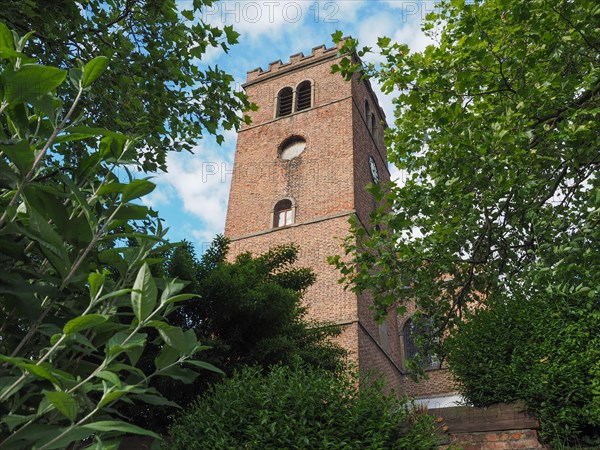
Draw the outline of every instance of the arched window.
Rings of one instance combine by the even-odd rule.
[[[285,87],[278,92],[277,99],[277,110],[276,117],[286,116],[292,113],[293,95],[293,91],[291,87]]]
[[[432,369],[439,368],[440,362],[439,357],[419,341],[419,336],[426,336],[431,334],[433,325],[431,319],[425,316],[417,322],[410,318],[405,322],[403,329],[404,350],[405,360],[411,360],[416,359],[422,363],[425,369]]]
[[[312,105],[312,95],[311,82],[307,80],[299,84],[296,90],[296,111],[301,111],[310,108]]]
[[[288,199],[284,199],[277,202],[274,208],[273,221],[273,226],[274,228],[286,226],[292,224],[294,220],[294,210],[293,205],[291,200]]]

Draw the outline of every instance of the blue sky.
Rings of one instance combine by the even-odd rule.
[[[300,52],[309,55],[312,48],[324,44],[332,47],[331,34],[337,30],[359,39],[360,45],[374,46],[379,36],[388,36],[396,41],[408,44],[413,51],[421,51],[430,43],[419,28],[426,14],[432,11],[434,3],[430,1],[369,1],[353,0],[319,1],[314,0],[279,1],[275,0],[253,1],[240,0],[219,2],[203,11],[203,19],[216,26],[231,25],[240,33],[239,44],[233,46],[228,54],[218,49],[212,49],[198,62],[200,66],[217,65],[234,76],[238,87],[245,82],[247,72],[258,67],[267,68],[269,62],[280,60],[287,62],[290,55]],[[220,147],[211,136],[199,142],[193,153],[172,153],[168,158],[168,172],[157,175],[153,180],[157,185],[156,189],[145,202],[156,209],[170,229],[168,236],[173,241],[185,239],[192,241],[200,254],[209,245],[215,235],[223,232],[236,140],[236,132],[226,132],[225,141]],[[378,92],[379,100],[389,120],[393,116],[391,99]],[[177,2],[184,10],[189,1],[181,1]],[[391,168],[392,176],[398,172]]]

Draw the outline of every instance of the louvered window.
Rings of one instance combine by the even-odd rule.
[[[304,81],[299,84],[296,90],[296,97],[297,95],[296,104],[296,111],[301,111],[310,108],[312,105],[312,96],[311,81]]]
[[[276,117],[286,116],[292,113],[293,95],[293,91],[291,87],[285,87],[279,91],[277,98],[277,112]]]

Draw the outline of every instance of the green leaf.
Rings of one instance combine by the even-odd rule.
[[[199,374],[191,369],[183,368],[177,365],[174,365],[160,372],[160,375],[167,376],[171,378],[182,382],[185,384],[192,384]]]
[[[108,58],[104,56],[98,56],[87,63],[84,68],[83,77],[81,83],[82,88],[86,88],[89,86],[104,73],[108,66],[109,62]]]
[[[152,313],[157,302],[157,290],[156,285],[150,271],[148,264],[146,262],[139,271],[136,278],[131,295],[131,301],[134,313],[139,322],[143,321]]]
[[[147,335],[144,333],[136,333],[130,337],[130,332],[126,331],[119,331],[110,338],[107,344],[107,352],[109,355],[114,356],[123,352],[139,347],[145,347]]]
[[[384,48],[388,47],[391,41],[392,40],[388,37],[379,37],[377,43],[377,44],[380,48]]]
[[[97,406],[97,408],[101,408],[117,400],[125,394],[126,394],[126,391],[122,390],[114,390],[116,391],[111,391],[105,394],[101,399]]]
[[[105,322],[111,317],[107,315],[97,314],[89,314],[83,316],[77,317],[68,321],[65,325],[63,329],[63,333],[68,336],[84,330],[92,328]]]
[[[163,305],[167,305],[173,303],[188,300],[194,298],[200,298],[200,295],[194,294],[179,294],[166,299],[162,302]]]
[[[338,44],[341,40],[343,36],[343,32],[340,30],[336,30],[335,32],[331,34],[332,39],[335,44]]]
[[[66,417],[72,422],[74,421],[77,416],[79,410],[79,406],[75,398],[65,392],[59,391],[44,391],[44,395],[52,405],[56,408]]]
[[[181,406],[174,402],[169,400],[161,395],[147,394],[137,394],[133,396],[135,400],[140,400],[148,404],[158,406],[169,406],[177,408],[181,408]]]
[[[35,157],[33,149],[27,140],[21,140],[15,144],[9,145],[0,145],[0,149],[7,157],[19,170],[21,176],[25,176],[29,172],[33,165]]]
[[[187,352],[187,343],[182,329],[178,327],[170,325],[164,322],[158,321],[150,321],[147,326],[151,326],[157,329],[165,342],[170,346],[176,349],[183,354]]]
[[[146,195],[154,190],[156,186],[155,184],[147,180],[134,180],[125,187],[123,192],[122,201],[124,202],[128,202],[132,200]]]
[[[225,375],[225,372],[213,365],[209,363],[202,361],[190,359],[186,359],[188,360],[183,361],[183,363],[188,364],[190,364],[196,367],[207,370],[217,373],[221,375]]]
[[[155,359],[154,363],[157,370],[160,370],[172,364],[179,359],[180,355],[179,351],[172,347],[167,345],[163,347],[163,348]]]
[[[10,30],[4,23],[0,21],[0,50],[14,50],[14,46],[13,41],[12,34]]]
[[[23,370],[26,371],[35,376],[39,378],[46,379],[54,384],[59,385],[60,384],[57,378],[53,375],[51,371],[44,367],[38,365],[26,363],[27,364],[21,364],[17,365]]]
[[[36,65],[23,66],[18,72],[13,73],[5,79],[5,98],[9,103],[16,102],[26,102],[46,94],[57,88],[65,79],[67,75],[67,71],[53,67]]]
[[[117,182],[113,182],[105,184],[99,189],[98,190],[98,196],[114,193],[116,192],[121,193],[123,192],[127,185],[123,183]]]
[[[37,241],[43,254],[49,261],[61,277],[65,277],[71,265],[69,256],[64,242],[62,238],[48,221],[43,217],[34,209],[30,207],[28,211],[30,217],[29,228],[31,232],[30,237]]]
[[[25,45],[29,39],[35,32],[34,30],[28,32],[18,40],[16,47],[17,51],[21,51],[24,49]]]
[[[38,416],[35,414],[24,416],[16,414],[8,414],[3,419],[6,424],[8,428],[9,432],[12,432],[14,428],[27,422],[32,419],[34,419]],[[1,21],[0,24],[1,26]]]
[[[194,15],[193,11],[189,10],[182,10],[181,13],[186,19],[191,21],[194,19]]]
[[[152,437],[156,439],[161,439],[160,436],[153,432],[131,424],[125,422],[119,421],[108,420],[106,421],[100,421],[89,424],[83,425],[84,428],[95,431],[106,432],[119,431],[132,434],[148,436]]]
[[[72,84],[77,87],[81,87],[81,81],[83,76],[83,72],[81,68],[77,67],[69,69],[69,79]]]
[[[105,280],[105,275],[101,273],[97,272],[91,272],[88,277],[88,282],[90,290],[90,299],[94,299],[103,285]]]

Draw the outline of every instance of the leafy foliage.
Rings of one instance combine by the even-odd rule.
[[[382,83],[385,92],[396,94],[395,122],[386,135],[390,160],[408,175],[404,183],[371,190],[385,204],[373,216],[374,228],[368,231],[353,223],[356,246],[350,237],[345,244],[352,261],[332,260],[355,290],[372,290],[379,316],[395,305],[401,314],[411,300],[435,322],[434,339],[453,333],[466,347],[461,331],[475,339],[485,323],[509,319],[504,307],[522,316],[530,312],[532,325],[521,332],[508,326],[493,329],[501,341],[494,345],[491,333],[485,335],[493,370],[504,382],[484,383],[488,371],[477,372],[462,350],[452,358],[466,396],[478,404],[521,397],[553,423],[545,428],[566,426],[559,433],[575,436],[591,423],[576,413],[571,421],[564,418],[580,403],[581,383],[598,384],[594,360],[598,356],[584,334],[598,330],[600,292],[597,236],[600,181],[598,170],[600,163],[600,39],[598,33],[599,6],[594,1],[478,0],[473,2],[445,1],[425,20],[424,31],[438,42],[419,53],[410,53],[407,46],[382,37],[377,44],[384,61],[380,66],[364,65],[349,56],[333,69],[349,77],[358,70]],[[567,380],[570,369],[575,396],[564,396],[552,388],[546,395],[533,395],[528,388],[545,383],[544,375]],[[530,354],[523,362],[548,356],[553,363],[517,371],[512,351]],[[544,325],[557,335],[544,337],[542,350],[533,348]],[[587,350],[577,363],[564,355],[577,346]],[[474,313],[472,325],[464,325],[481,302],[489,302],[488,309]],[[348,39],[344,48],[350,53],[357,51],[357,41]],[[538,354],[552,345],[558,346],[549,355]],[[551,313],[550,317],[537,314],[536,308]],[[488,367],[481,352],[477,362]],[[551,376],[545,369],[563,372]],[[360,56],[371,49],[358,50]]]
[[[258,368],[247,368],[238,372],[230,379],[214,386],[171,426],[169,444],[172,449],[230,449],[234,448],[265,449],[283,448],[296,449],[331,448],[340,449],[437,449],[434,419],[429,415],[411,412],[406,400],[384,395],[381,383],[367,384],[358,389],[358,378],[349,372],[334,374],[299,364],[291,366],[278,366],[265,376]]]
[[[202,359],[218,367],[229,375],[245,365],[256,366],[267,372],[274,363],[288,365],[297,359],[310,366],[334,372],[343,367],[345,351],[330,339],[340,334],[340,329],[334,325],[305,320],[306,308],[300,304],[304,290],[314,282],[314,273],[308,269],[295,267],[298,249],[292,245],[276,247],[261,255],[255,257],[247,253],[238,256],[234,262],[226,262],[229,245],[228,240],[219,235],[200,260],[196,261],[193,246],[187,242],[170,250],[163,266],[167,276],[193,280],[183,291],[199,297],[182,302],[177,310],[168,319],[170,324],[196,333],[197,338],[212,347],[202,353]],[[152,386],[184,407],[214,383],[222,378],[206,372],[191,384],[185,385],[165,379],[155,381]],[[140,405],[127,409],[127,414],[137,424],[152,424],[152,429],[161,431],[178,411],[171,407],[157,408]],[[150,350],[142,358],[142,364],[152,365],[155,355]]]
[[[118,0],[107,2],[103,0],[58,0],[50,2],[43,0],[3,0],[0,18],[11,28],[23,34],[32,30],[36,39],[30,44],[30,54],[46,64],[62,68],[76,66],[76,60],[88,61],[100,55],[109,59],[111,70],[93,85],[80,104],[97,126],[140,138],[140,147],[146,150],[139,156],[146,170],[164,169],[167,150],[191,150],[196,141],[205,133],[216,134],[218,143],[224,139],[219,130],[237,128],[240,122],[238,111],[250,106],[243,92],[232,92],[233,77],[218,68],[204,65],[200,60],[208,49],[216,47],[224,51],[237,42],[238,34],[229,25],[221,29],[200,21],[201,8],[211,6],[212,0],[195,0],[189,3],[189,9],[179,12],[175,0]],[[71,90],[59,90],[60,98],[67,103],[73,100]],[[71,152],[76,153],[77,146],[71,148]],[[68,159],[78,156],[67,154]]]
[[[175,405],[148,384],[157,376],[192,381],[198,373],[183,364],[219,371],[215,367],[189,358],[202,349],[194,332],[166,324],[166,318],[179,303],[195,296],[181,293],[184,283],[152,277],[150,268],[152,252],[169,249],[155,212],[134,202],[155,187],[149,180],[127,180],[125,167],[136,165],[136,141],[118,132],[82,125],[74,116],[83,114],[81,102],[108,67],[106,57],[99,56],[70,70],[40,65],[22,52],[31,33],[21,38],[0,21],[0,403],[0,447],[4,449],[25,448],[49,449],[63,448],[82,440],[96,448],[117,448],[121,434],[130,433],[159,437],[152,431],[124,422],[118,410],[121,402]],[[153,329],[159,333],[152,343],[161,349],[150,368],[140,369],[139,361]],[[72,103],[65,106],[56,92],[69,90]],[[83,143],[76,159],[71,158],[73,142]]]

